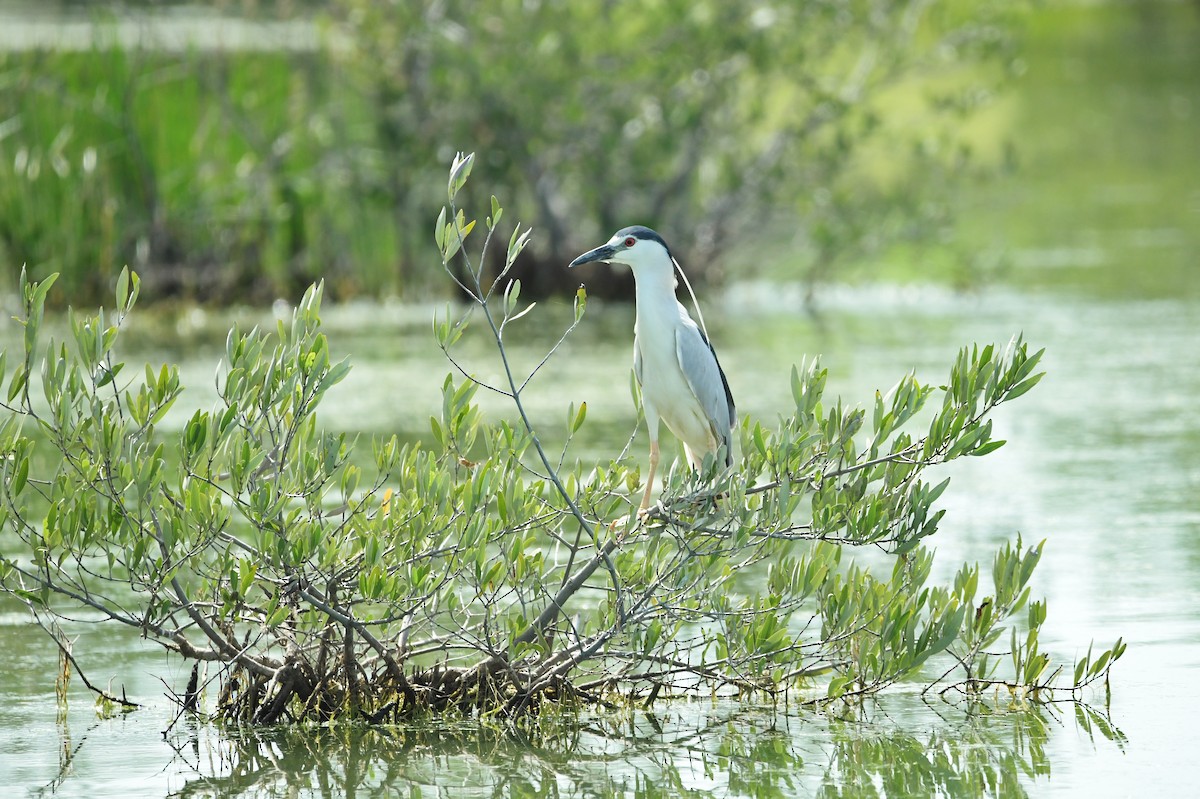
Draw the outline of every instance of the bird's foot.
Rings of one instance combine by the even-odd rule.
[[[615,532],[621,530],[626,532],[630,532],[644,526],[648,525],[655,520],[655,508],[639,508],[637,511],[613,520],[609,525],[610,532]]]
[[[652,506],[639,508],[630,518],[636,517],[637,526],[650,526],[665,521],[662,507],[659,502]]]

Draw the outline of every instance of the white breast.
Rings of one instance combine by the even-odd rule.
[[[675,335],[681,326],[695,326],[683,307],[670,297],[670,307],[663,303],[654,303],[654,307],[646,307],[646,303],[639,302],[635,329],[636,343],[641,360],[641,390],[648,423],[653,425],[655,416],[660,417],[674,434],[697,456],[715,450],[719,446],[705,413],[680,367]]]

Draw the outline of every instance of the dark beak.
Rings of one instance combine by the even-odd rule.
[[[616,248],[612,245],[607,244],[589,251],[575,258],[569,265],[569,267],[575,267],[587,263],[599,261],[608,261],[616,253]]]

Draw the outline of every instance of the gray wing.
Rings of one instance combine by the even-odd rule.
[[[731,429],[735,420],[736,409],[726,378],[719,364],[714,349],[698,327],[694,323],[680,326],[676,335],[676,347],[678,360],[689,386],[704,410],[713,430],[715,437],[726,445],[727,466],[732,462]]]

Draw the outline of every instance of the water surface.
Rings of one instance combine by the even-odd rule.
[[[743,412],[770,420],[789,403],[787,365],[802,353],[821,353],[830,371],[830,392],[865,399],[911,367],[923,380],[937,381],[963,341],[1005,341],[1018,331],[1047,350],[1044,384],[997,414],[997,435],[1010,443],[992,455],[956,466],[937,547],[937,576],[947,578],[963,560],[988,559],[996,546],[1020,531],[1028,541],[1049,539],[1033,588],[1050,600],[1043,644],[1059,660],[1071,661],[1094,639],[1104,644],[1121,635],[1131,643],[1115,674],[1110,719],[1128,741],[1113,743],[1078,726],[1072,709],[1041,708],[989,717],[899,691],[854,720],[706,702],[663,706],[659,717],[630,716],[614,738],[597,733],[616,722],[597,719],[578,745],[526,743],[483,728],[433,733],[422,743],[403,730],[349,739],[327,734],[300,745],[272,739],[229,740],[212,729],[180,727],[161,737],[174,715],[162,682],[178,691],[188,675],[179,662],[124,631],[81,622],[67,627],[93,680],[115,679],[149,708],[114,721],[96,721],[86,691],[74,690],[68,723],[55,725],[53,695],[54,646],[10,603],[5,603],[0,753],[11,783],[33,789],[54,779],[65,750],[72,753],[68,792],[104,796],[162,793],[216,777],[227,787],[317,782],[317,766],[341,773],[363,767],[388,784],[472,787],[481,796],[498,786],[552,779],[566,786],[636,785],[651,770],[690,789],[714,787],[736,793],[742,767],[770,771],[813,790],[887,769],[899,752],[924,753],[935,740],[958,765],[943,774],[928,761],[934,782],[979,776],[967,753],[979,747],[1029,769],[1001,773],[1013,786],[1072,795],[1085,788],[1136,795],[1149,784],[1178,795],[1189,777],[1200,695],[1192,678],[1200,661],[1200,413],[1191,399],[1200,394],[1200,364],[1180,360],[1200,332],[1200,311],[1191,300],[1102,300],[1036,296],[1004,290],[967,298],[937,288],[845,291],[830,298],[821,324],[792,312],[786,293],[747,285],[712,304],[711,321]],[[329,395],[325,419],[378,419],[389,428],[422,435],[445,367],[427,331],[409,312],[337,308],[329,314],[334,345],[355,353],[355,376]],[[580,456],[621,448],[635,422],[624,382],[628,371],[628,308],[597,308],[530,394],[536,418],[557,427],[566,401],[588,401],[591,436]],[[189,377],[210,380],[219,351],[215,344],[196,347],[185,369]],[[530,361],[544,336],[537,333],[517,353]],[[203,388],[187,399],[206,403]],[[769,742],[774,762],[758,750]],[[766,743],[754,731],[771,730]]]
[[[55,648],[15,603],[0,600],[0,781],[11,795],[132,796],[416,795],[430,796],[559,795],[894,795],[1179,796],[1193,793],[1200,742],[1200,431],[1200,82],[1200,16],[1190,4],[1142,4],[1153,9],[1049,9],[1031,29],[1027,82],[1019,96],[1028,143],[1023,172],[964,197],[964,237],[1008,250],[1011,266],[999,282],[965,294],[931,286],[835,288],[823,295],[819,318],[802,312],[802,291],[778,284],[739,284],[704,299],[706,316],[742,413],[770,422],[790,406],[789,364],[819,353],[830,372],[829,392],[863,403],[911,368],[925,381],[940,381],[959,347],[972,342],[1004,342],[1017,333],[1046,350],[1044,383],[997,414],[995,433],[1009,445],[986,457],[953,466],[934,575],[945,580],[965,560],[985,560],[1015,533],[1048,543],[1032,589],[1050,602],[1042,644],[1061,663],[1123,635],[1130,647],[1115,671],[1107,718],[1061,707],[1013,707],[1004,695],[973,708],[924,699],[905,686],[849,717],[726,702],[680,702],[626,715],[585,717],[582,728],[550,721],[523,734],[467,724],[433,729],[237,732],[179,723],[165,694],[187,682],[184,666],[129,632],[80,620],[66,626],[91,680],[123,688],[148,707],[119,719],[99,720],[76,680],[66,720],[57,722],[54,704]],[[360,305],[328,309],[326,320],[333,347],[356,363],[350,379],[331,393],[323,413],[328,425],[364,432],[425,436],[447,366],[431,340],[429,306]],[[583,322],[527,395],[536,424],[558,431],[568,402],[588,401],[586,436],[572,453],[581,458],[609,457],[624,446],[635,426],[628,386],[631,309],[593,304]],[[130,359],[180,362],[188,390],[167,427],[213,402],[212,379],[231,320],[270,320],[270,314],[195,312],[176,318],[141,317],[130,332]],[[565,323],[568,309],[551,305],[512,330],[515,359],[531,366]],[[462,354],[484,380],[498,377],[497,363],[480,342],[467,341]],[[490,398],[487,412],[512,417],[511,408]],[[3,321],[0,338],[10,342],[14,325]],[[1087,696],[1103,711],[1103,692]]]

